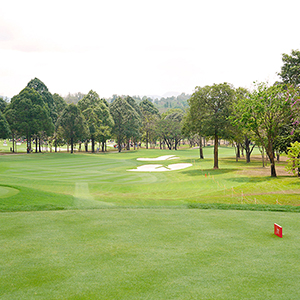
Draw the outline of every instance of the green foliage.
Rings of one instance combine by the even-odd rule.
[[[269,87],[264,83],[259,83],[257,87],[251,94],[249,98],[240,99],[236,106],[236,110],[241,117],[240,121],[243,126],[254,133],[262,146],[263,146],[267,153],[271,163],[271,176],[277,177],[276,176],[274,153],[274,142],[279,133],[282,126],[289,123],[293,112],[292,111],[291,101],[295,94],[294,89],[285,85],[280,84]]]
[[[0,138],[1,138],[5,139],[9,137],[10,133],[9,125],[1,111],[0,112]]]
[[[53,129],[53,125],[49,114],[49,110],[39,93],[32,88],[26,87],[17,95],[12,98],[11,103],[7,107],[5,111],[5,115],[8,122],[12,131],[14,131],[21,135],[26,136],[28,141],[29,141],[32,135],[37,133],[41,131],[46,131],[50,133]]]
[[[144,116],[147,113],[153,115],[159,115],[159,111],[158,110],[154,105],[152,102],[147,99],[145,99],[139,103],[139,106]]]
[[[165,112],[169,109],[174,108],[178,108],[184,111],[188,106],[188,100],[191,96],[191,95],[183,93],[182,94],[177,96],[178,97],[173,96],[169,97],[163,97],[160,99],[154,99],[154,101],[153,101],[155,105],[158,109],[160,113],[164,113]]]
[[[167,111],[167,112],[163,114],[161,119],[159,122],[159,131],[160,135],[163,139],[169,149],[170,150],[175,149],[173,150],[177,150],[178,145],[180,141],[182,138],[182,134],[183,118],[184,114],[182,110],[178,109],[172,109]]]
[[[86,138],[88,136],[89,132],[85,119],[78,107],[72,103],[71,102],[64,110],[59,118],[57,122],[59,127],[61,127],[62,133],[63,138],[69,143],[71,144],[71,153],[73,153],[73,146],[78,140],[82,140]]]
[[[142,140],[146,143],[146,147],[148,150],[148,146],[149,142],[154,141],[156,142],[156,138],[158,137],[157,128],[159,120],[159,112],[152,102],[147,99],[144,99],[143,101],[139,103],[140,110],[142,115],[142,125],[141,129],[142,133]]]
[[[291,143],[291,147],[288,147],[288,161],[287,159],[288,164],[286,168],[286,170],[290,172],[299,177],[300,161],[300,143],[297,141],[293,143]]]
[[[54,102],[52,94],[49,91],[47,87],[42,81],[37,78],[32,79],[27,85],[27,87],[31,88],[38,92],[41,96],[43,100],[43,101],[46,105],[48,107],[51,118],[53,123],[55,123],[57,119],[57,113],[55,110]]]
[[[229,128],[231,125],[229,119],[231,112],[232,103],[235,96],[235,92],[231,85],[227,83],[223,83],[221,84],[215,84],[211,86],[197,87],[195,91],[189,100],[190,109],[189,118],[190,125],[189,126],[190,130],[196,132],[201,136],[214,137],[214,168],[218,168],[218,144],[219,138],[229,138]]]
[[[118,151],[121,152],[122,147],[122,143],[125,143],[127,139],[131,137],[135,137],[139,135],[140,121],[140,115],[136,111],[129,103],[132,100],[128,99],[124,99],[118,96],[111,104],[110,107],[110,111],[114,121],[113,133],[117,141],[118,145]]]
[[[104,144],[111,135],[111,131],[114,124],[112,117],[107,106],[104,102],[94,90],[90,90],[88,94],[83,97],[78,103],[79,108],[85,117],[89,128],[90,137],[88,138],[92,140],[92,152],[95,152],[94,147],[95,141],[100,141]]]
[[[7,101],[5,101],[0,95],[0,112],[4,113],[4,111],[7,105],[8,105]]]
[[[298,50],[292,50],[290,55],[286,54],[282,55],[283,66],[281,68],[281,72],[277,74],[282,78],[282,79],[284,83],[290,83],[296,85],[300,85],[300,51]]]

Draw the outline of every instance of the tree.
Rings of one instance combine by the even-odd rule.
[[[0,112],[0,138],[5,139],[9,137],[10,133],[9,125],[7,121],[6,120],[5,116],[3,115],[1,111]]]
[[[85,139],[88,134],[89,134],[87,125],[85,119],[83,115],[79,109],[75,104],[71,103],[64,110],[59,118],[57,122],[57,125],[61,127],[62,131],[62,135],[65,140],[71,145],[71,153],[73,153],[74,149],[74,145],[78,140]]]
[[[182,126],[183,122],[182,122],[184,114],[182,110],[180,109],[171,109],[162,115],[162,118],[159,123],[160,123],[159,128],[160,126],[160,133],[169,150],[175,149],[176,150],[179,143],[182,138]]]
[[[199,136],[199,153],[200,159],[204,159],[202,140],[202,137],[204,133],[203,126],[202,105],[201,101],[199,101],[198,96],[195,92],[188,101],[189,107],[189,108],[186,115],[184,119],[183,132],[186,136],[190,134],[197,135]]]
[[[217,169],[219,168],[218,161],[218,148],[219,138],[224,138],[228,137],[228,128],[230,125],[229,119],[231,104],[234,98],[235,94],[234,89],[230,85],[226,83],[221,84],[215,84],[211,86],[200,87],[196,87],[196,89],[192,96],[193,100],[191,101],[195,102],[193,109],[197,109],[197,112],[190,111],[193,113],[197,113],[197,117],[201,120],[202,131],[205,136],[214,138],[214,168]]]
[[[159,112],[157,108],[148,99],[144,99],[139,105],[142,117],[142,127],[141,129],[143,133],[143,140],[145,141],[146,145],[146,149],[148,149],[148,145],[151,140],[156,136],[155,131],[156,125],[159,119]]]
[[[291,50],[291,55],[285,54],[282,55],[283,66],[281,68],[281,72],[277,74],[281,77],[283,82],[286,83],[290,83],[296,85],[294,86],[299,86],[300,84],[300,51],[298,50]]]
[[[131,106],[133,110],[129,112],[130,116],[126,127],[126,138],[127,150],[130,150],[130,140],[135,146],[135,144],[140,137],[140,133],[141,123],[142,113],[139,106],[138,106],[136,102],[132,97],[126,95],[125,99],[130,106]]]
[[[0,112],[4,113],[4,111],[6,107],[8,104],[1,96],[0,99]]]
[[[49,91],[47,87],[40,79],[36,78],[33,78],[27,85],[27,87],[31,88],[38,92],[41,96],[43,100],[44,103],[48,109],[51,119],[53,124],[44,124],[44,129],[35,134],[36,148],[36,153],[38,149],[38,144],[39,146],[39,152],[41,152],[41,141],[45,139],[53,133],[54,125],[57,120],[59,112],[59,111],[56,110],[55,102],[54,101],[53,96]]]
[[[291,102],[293,98],[294,93],[292,88],[282,84],[275,85],[270,87],[263,83],[259,83],[257,87],[251,94],[249,99],[241,99],[237,105],[237,109],[241,117],[241,121],[243,125],[254,133],[265,150],[269,158],[271,165],[271,176],[276,177],[275,161],[274,154],[274,142],[279,133],[280,129],[284,124],[288,124],[291,120],[292,112]]]
[[[27,87],[31,88],[38,92],[41,96],[43,100],[43,101],[47,106],[49,109],[50,115],[53,122],[58,117],[55,117],[54,104],[53,96],[52,95],[49,91],[47,87],[40,79],[36,78],[33,78],[27,85]]]
[[[297,140],[295,143],[291,143],[291,145],[292,146],[288,147],[288,158],[287,163],[288,161],[288,165],[286,168],[287,171],[291,172],[299,177],[300,177],[300,144]]]
[[[95,141],[98,141],[102,143],[102,151],[104,150],[104,146],[107,139],[110,135],[113,124],[113,120],[110,114],[109,109],[104,102],[94,90],[90,90],[88,94],[83,97],[78,103],[79,108],[85,117],[88,125],[90,134],[89,138],[92,142],[92,152],[95,152]]]
[[[7,107],[5,111],[5,115],[8,122],[10,126],[12,132],[26,137],[27,141],[27,148],[31,150],[31,138],[33,134],[37,134],[41,131],[50,131],[54,128],[49,114],[49,111],[42,98],[34,89],[27,87],[17,95],[12,98],[11,103]]]
[[[231,134],[235,142],[237,147],[237,151],[236,156],[238,161],[240,147],[245,150],[246,154],[246,162],[250,164],[250,157],[253,150],[256,144],[255,144],[253,135],[248,128],[245,127],[241,121],[240,111],[236,109],[236,107],[240,101],[247,101],[249,98],[249,94],[250,94],[248,90],[240,87],[235,90],[235,94],[236,96],[232,104],[232,109],[231,115],[229,118],[233,127],[231,130]]]
[[[125,142],[128,137],[136,134],[139,129],[137,121],[139,120],[139,116],[135,109],[124,99],[118,96],[110,105],[110,111],[114,121],[113,133],[116,138],[118,145],[118,151],[121,152],[122,146]]]

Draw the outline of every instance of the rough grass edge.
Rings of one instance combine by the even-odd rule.
[[[274,205],[252,204],[234,204],[212,203],[193,203],[186,206],[190,209],[208,209],[229,210],[242,210],[259,211],[263,211],[284,212],[292,212],[299,213],[300,211],[300,206],[284,205]]]
[[[177,206],[117,206],[109,207],[105,206],[101,207],[89,207],[83,208],[65,207],[61,207],[54,205],[49,204],[43,205],[17,206],[13,207],[6,207],[0,206],[0,212],[19,212],[42,211],[59,211],[63,210],[66,211],[95,210],[108,210],[115,209],[119,210],[124,209],[147,209],[151,210],[156,209],[198,209],[209,210],[207,209],[216,210],[233,210],[256,211],[261,211],[284,212],[289,212],[300,213],[300,206],[282,205],[272,205],[250,204],[239,204],[207,203],[195,203],[191,204]]]

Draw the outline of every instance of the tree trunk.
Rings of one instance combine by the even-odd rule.
[[[39,143],[39,152],[41,153],[42,152],[41,149],[41,138],[38,139]]]
[[[267,154],[268,156],[270,161],[271,167],[271,177],[277,177],[276,173],[275,164],[275,160],[274,153],[272,147],[272,145],[269,141],[268,146],[267,150],[266,148]]]
[[[199,151],[200,159],[204,159],[203,150],[202,142],[202,138],[200,135],[199,144]]]
[[[71,153],[73,153],[73,137],[71,137]]]
[[[215,132],[214,141],[214,169],[218,169],[219,168],[218,165],[218,136]]]
[[[96,152],[95,151],[95,139],[93,138],[91,139],[92,145],[92,153]]]
[[[264,156],[264,149],[262,146],[262,157],[263,169],[265,167]]]
[[[240,143],[236,143],[237,151],[236,155],[237,159],[240,158]]]
[[[88,141],[86,141],[85,144],[85,151],[88,152]]]
[[[146,130],[146,149],[148,149],[148,140],[149,136],[148,138],[148,132]]]
[[[37,153],[38,151],[38,140],[37,135],[35,138],[36,150],[35,152]]]
[[[28,148],[30,153],[31,151],[31,137],[28,133],[26,139],[27,137],[27,150]]]
[[[104,152],[104,150],[105,144],[103,140],[101,143],[101,151]]]
[[[12,151],[14,154],[15,150],[15,140],[14,133],[12,130],[12,138],[13,144]]]

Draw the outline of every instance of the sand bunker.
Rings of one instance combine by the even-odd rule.
[[[193,165],[189,163],[179,163],[177,164],[173,164],[166,166],[168,167],[164,167],[161,165],[154,164],[152,165],[145,165],[137,167],[137,169],[126,170],[129,171],[134,171],[151,172],[155,172],[170,171],[183,169],[189,167]]]
[[[177,157],[174,155],[164,155],[166,156],[162,156],[155,158],[137,158],[137,160],[142,161],[159,161],[168,160],[175,159],[179,159],[179,157]]]

